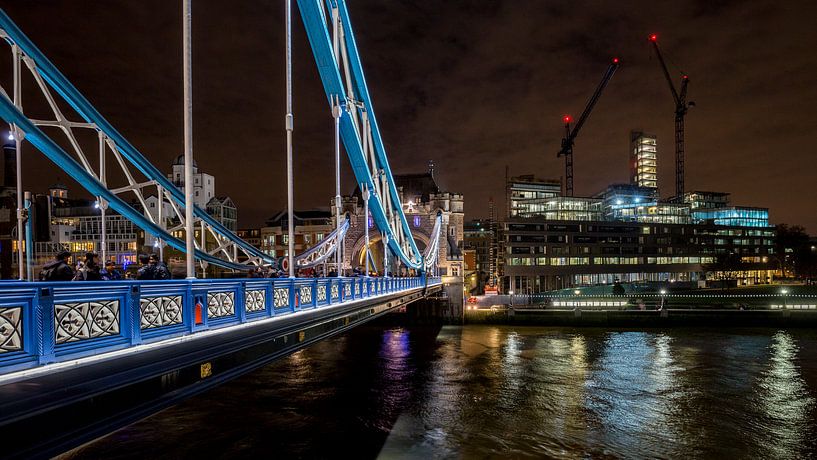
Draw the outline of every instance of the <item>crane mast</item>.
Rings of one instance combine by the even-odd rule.
[[[573,169],[573,147],[576,137],[598,101],[602,92],[619,66],[619,58],[613,58],[602,79],[587,104],[575,125],[571,128],[571,123],[572,119],[568,114],[563,117],[565,129],[565,136],[562,140],[561,145],[561,150],[557,153],[557,157],[565,156],[565,196],[573,196],[574,192]]]
[[[652,44],[662,70],[664,76],[669,86],[675,105],[675,150],[676,172],[676,197],[680,198],[683,194],[685,189],[685,173],[684,169],[685,155],[685,116],[690,106],[694,106],[694,102],[687,102],[686,98],[689,79],[685,73],[681,77],[680,91],[677,91],[668,70],[657,42],[657,35],[653,34],[649,36],[649,40]]]

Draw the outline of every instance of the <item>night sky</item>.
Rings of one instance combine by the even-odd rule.
[[[426,171],[427,160],[434,159],[439,187],[465,194],[467,218],[486,217],[489,196],[503,207],[505,164],[513,175],[528,174],[557,179],[564,173],[563,160],[556,157],[562,133],[561,115],[578,116],[614,55],[623,61],[574,146],[576,195],[590,195],[611,183],[628,181],[628,132],[636,127],[659,135],[660,191],[665,198],[674,192],[673,101],[646,37],[655,31],[674,76],[682,70],[690,76],[689,100],[696,102],[686,118],[686,190],[731,191],[733,204],[770,207],[772,223],[800,224],[817,233],[817,133],[817,52],[817,3],[805,2],[707,0],[674,2],[646,1],[349,1],[351,16],[377,116],[394,174]],[[202,170],[216,175],[217,194],[232,196],[239,209],[239,227],[257,226],[286,205],[284,116],[285,110],[283,1],[195,1],[193,6],[194,154]],[[168,0],[74,1],[2,0],[2,8],[117,129],[164,172],[182,150],[181,2]],[[294,26],[296,208],[327,207],[334,193],[332,119],[297,9]],[[24,157],[24,188],[41,193],[58,178],[76,190],[80,188],[29,146]],[[10,60],[5,53],[0,64],[0,82],[9,90]],[[351,192],[355,181],[345,164],[344,193]],[[36,109],[35,93],[27,90],[23,102]]]

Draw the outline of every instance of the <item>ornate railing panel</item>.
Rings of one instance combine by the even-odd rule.
[[[211,292],[207,294],[207,299],[208,317],[217,318],[227,317],[235,315],[235,293],[231,291],[224,292]]]
[[[386,280],[379,278],[315,278],[317,279],[197,280],[91,282],[8,282],[0,283],[0,375],[21,369],[103,353],[148,342],[156,342],[209,329],[226,327],[295,311],[300,307],[322,307],[385,293]],[[423,278],[391,281],[393,287],[419,288],[427,284]],[[439,280],[429,280],[431,285]]]
[[[260,312],[266,309],[266,289],[247,289],[245,292],[245,311],[248,313]]]
[[[18,307],[0,308],[0,353],[19,351],[23,350],[23,325],[22,318],[23,306]]]
[[[140,308],[141,318],[140,327],[143,329],[149,329],[183,323],[183,304],[181,295],[173,296],[145,297],[140,298]]]
[[[312,286],[308,285],[299,287],[299,296],[301,305],[311,305],[313,300],[312,293]]]
[[[76,302],[54,305],[55,319],[55,343],[59,344],[107,336],[118,335],[120,331],[119,317],[120,301],[116,300],[106,300],[83,302]]]
[[[273,300],[275,308],[282,308],[289,307],[290,304],[289,299],[289,289],[276,287],[274,290]]]

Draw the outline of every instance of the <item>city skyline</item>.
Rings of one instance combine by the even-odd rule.
[[[563,174],[563,160],[555,157],[562,134],[561,115],[579,114],[611,57],[620,57],[622,65],[575,144],[576,195],[587,196],[613,182],[628,182],[628,132],[636,127],[658,135],[659,189],[665,199],[673,190],[672,99],[645,37],[657,32],[670,64],[677,63],[691,76],[689,99],[698,103],[687,116],[687,189],[731,192],[734,203],[770,207],[772,223],[804,224],[812,234],[817,228],[812,181],[815,114],[809,109],[817,94],[807,77],[817,68],[817,59],[806,49],[816,36],[805,20],[809,6],[781,8],[769,2],[732,3],[726,2],[664,6],[632,1],[627,7],[599,5],[590,11],[561,4],[548,5],[509,3],[491,5],[351,4],[352,16],[377,116],[395,173],[424,172],[428,158],[435,160],[437,180],[447,189],[465,194],[467,218],[486,217],[488,196],[503,206],[504,165],[509,163],[511,175],[528,174],[557,179]],[[203,170],[218,175],[221,192],[236,199],[241,227],[255,226],[285,206],[283,103],[283,5],[221,5],[215,2],[194,5],[194,117],[195,155]],[[101,10],[56,3],[7,5],[6,10],[49,57],[126,137],[158,165],[168,165],[181,151],[180,11],[177,4],[153,2],[131,5],[121,1]],[[296,209],[328,206],[333,184],[307,172],[314,161],[329,161],[332,155],[332,119],[321,93],[318,75],[299,18],[294,23],[295,125]],[[23,156],[24,187],[39,193],[56,180],[69,181],[40,155]],[[355,188],[348,166],[342,160],[344,193]],[[264,166],[238,170],[234,165],[252,162]]]

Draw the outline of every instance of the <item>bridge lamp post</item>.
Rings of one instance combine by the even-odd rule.
[[[780,291],[783,299],[783,310],[786,310],[787,308],[787,299],[788,289],[785,289],[785,288]]]
[[[30,210],[32,205],[32,197],[31,192],[27,191],[24,194],[24,207],[26,215],[25,236],[25,250],[27,273],[27,279],[30,281],[34,281],[33,270],[33,256],[34,248],[32,231],[33,233],[31,214]]]
[[[339,97],[335,95],[333,103],[332,112],[334,120],[334,131],[335,137],[334,141],[335,157],[335,164],[336,168],[335,173],[336,193],[335,197],[336,231],[338,235],[340,234],[341,220],[341,210],[340,179],[340,118],[342,113],[342,109],[340,105]],[[341,251],[342,239],[336,240],[336,251],[335,258],[337,267],[336,272],[337,276],[340,277],[342,268],[342,249]]]
[[[384,250],[384,260],[383,275],[384,277],[388,277],[388,239],[389,241],[388,235],[384,233],[382,237]]]
[[[103,268],[107,258],[107,233],[106,210],[109,204],[101,197],[97,197],[97,205],[100,209],[101,224],[100,243],[100,254]],[[101,131],[98,133],[99,149],[99,178],[101,183],[107,187],[105,160],[105,136]]]
[[[16,125],[12,125],[10,136],[15,141],[16,157],[16,189],[17,211],[17,242],[18,264],[18,276],[21,281],[25,276],[23,257],[24,213],[25,213],[23,199],[22,177],[21,156],[22,132],[18,130]],[[21,93],[21,64],[22,56],[18,46],[16,44],[12,46],[13,56],[13,92],[14,106],[18,109],[22,110]]]
[[[289,277],[294,279],[295,275],[294,254],[294,196],[293,149],[293,141],[294,121],[292,103],[292,85],[291,18],[291,0],[286,0],[285,4],[286,26],[286,111],[285,122],[287,138],[287,195],[288,217],[288,246],[287,257]]]
[[[366,184],[361,184],[362,195],[364,202],[364,220],[365,242],[365,263],[366,271],[365,276],[368,277],[370,272],[370,262],[369,260],[370,256],[369,252],[370,248],[369,233],[369,212],[368,203],[370,196],[370,192]]]
[[[183,71],[184,109],[184,171],[185,213],[186,259],[186,279],[195,279],[195,241],[193,209],[194,204],[192,133],[192,63],[191,30],[192,15],[191,6],[192,0],[183,0]]]

